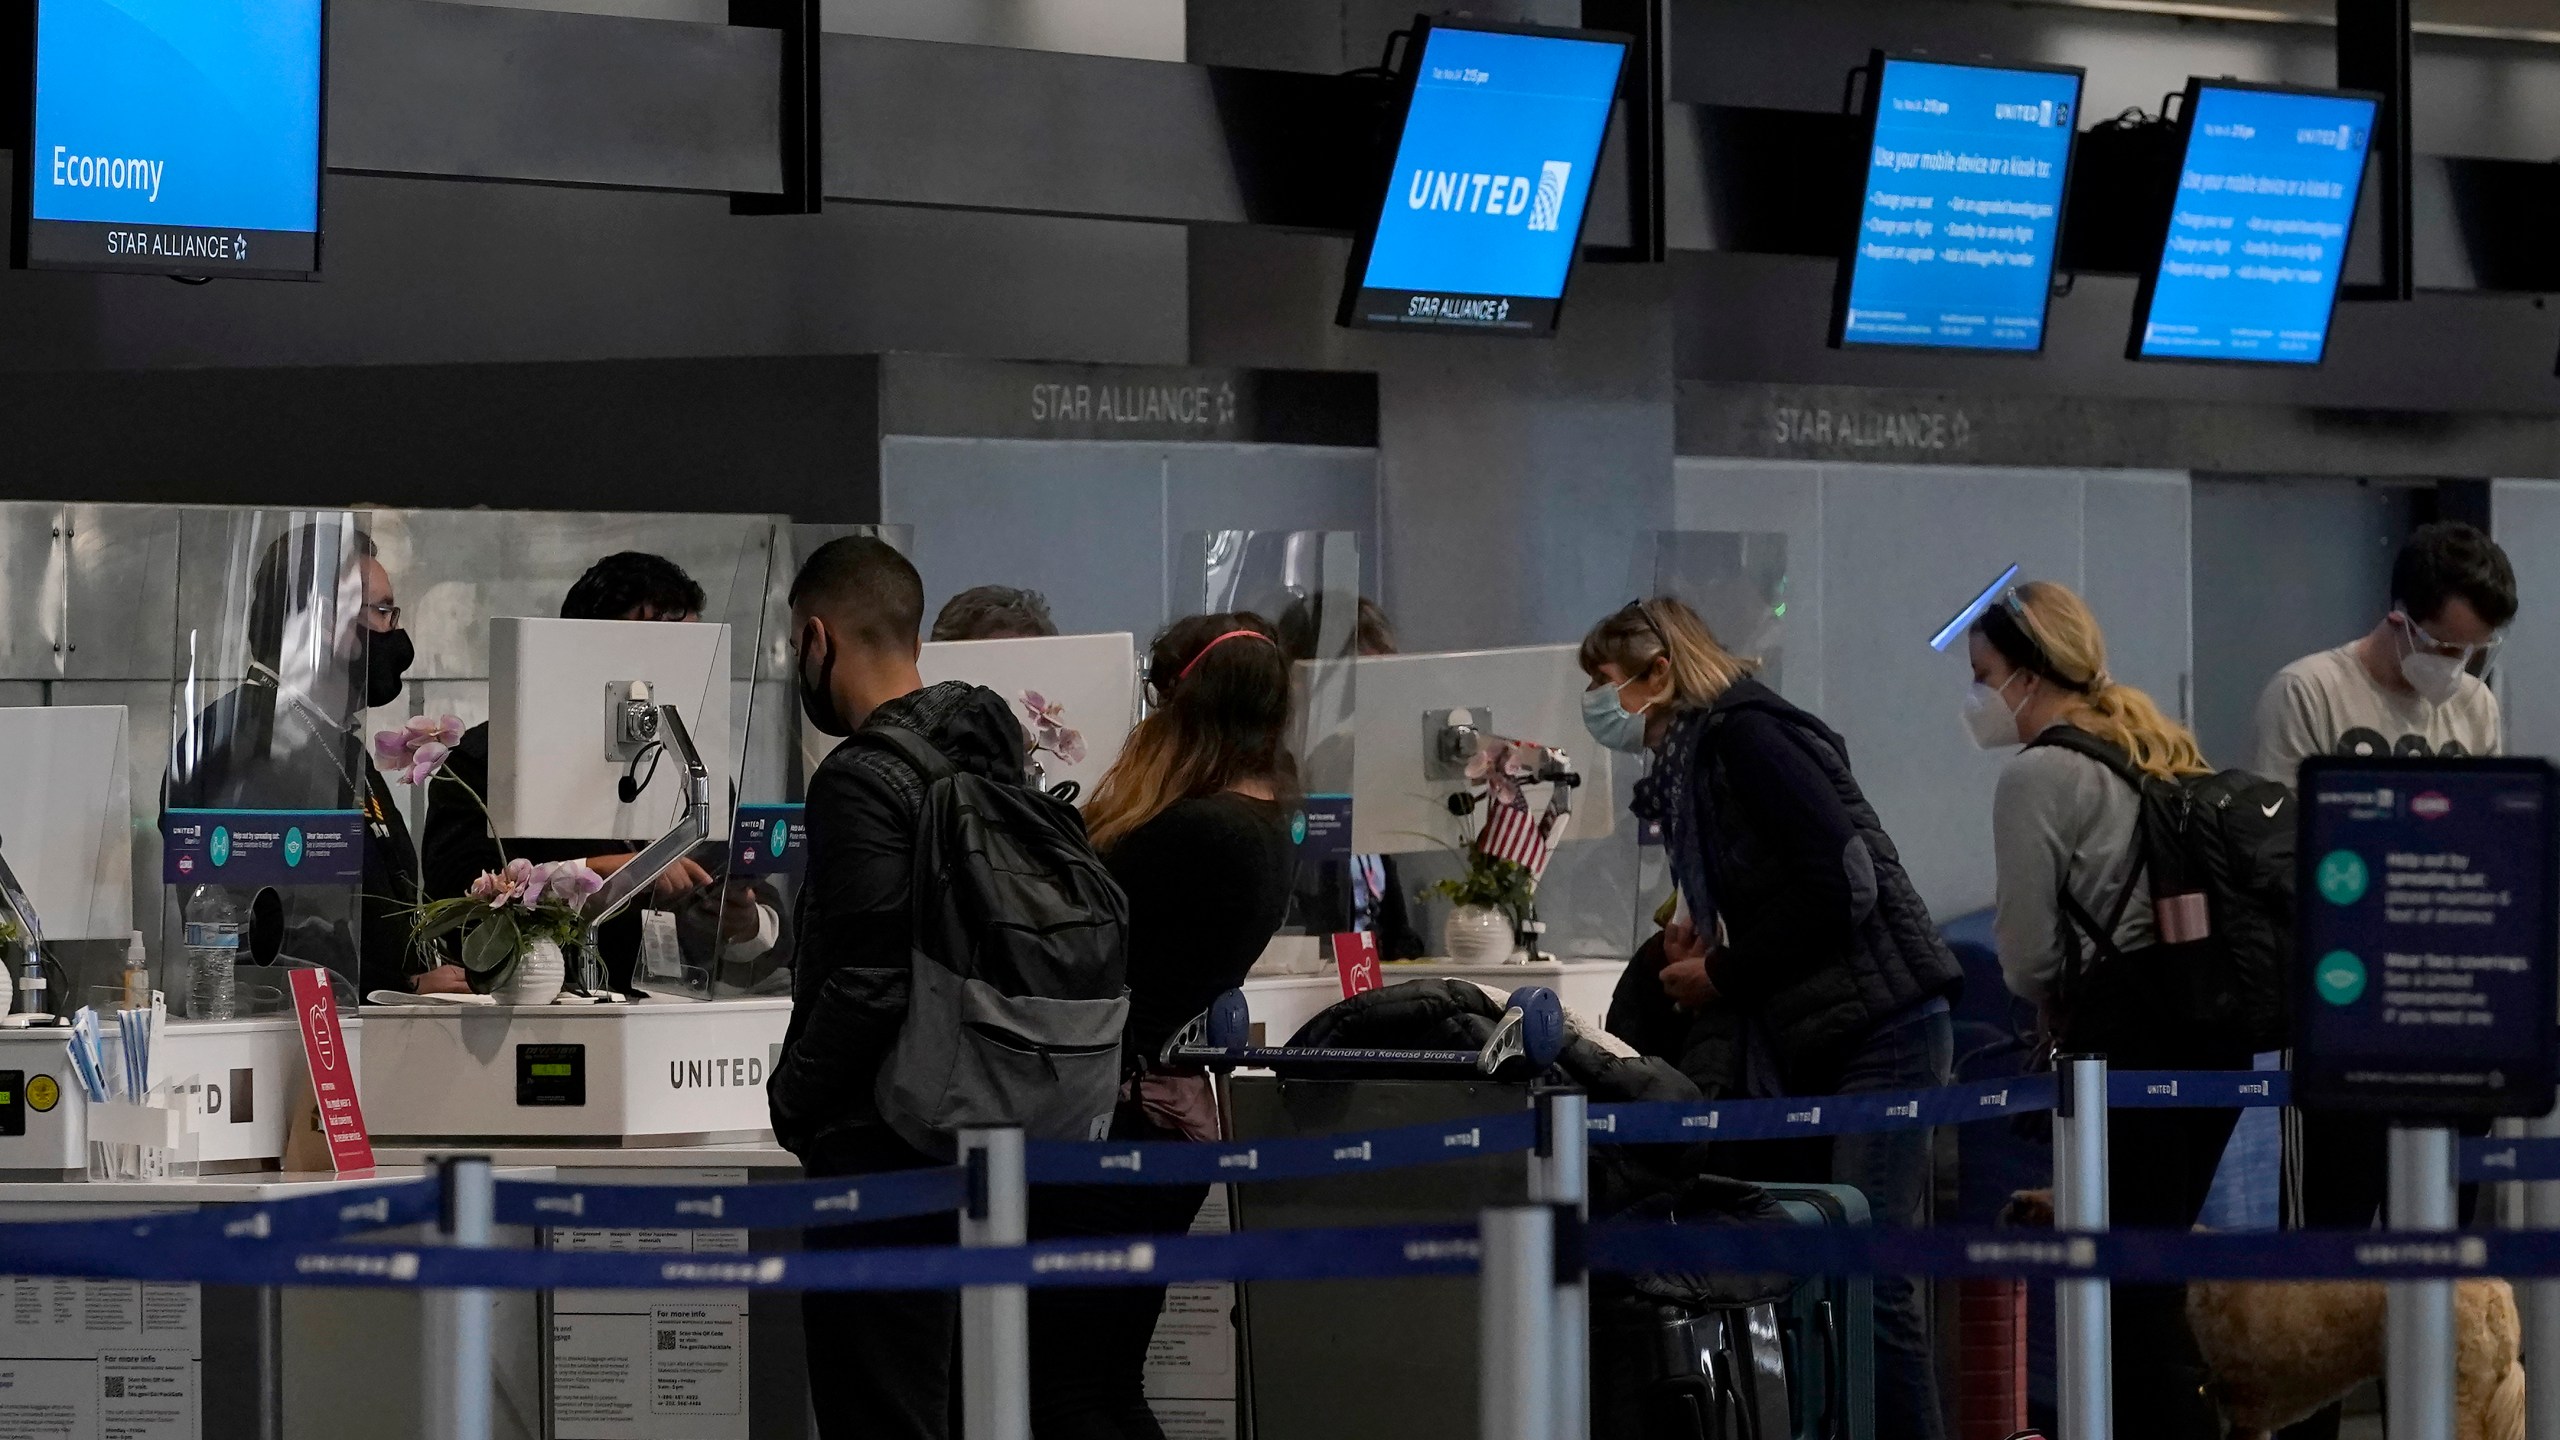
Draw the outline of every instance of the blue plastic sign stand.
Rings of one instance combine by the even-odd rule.
[[[2560,1022],[2560,854],[2552,830],[2560,802],[2560,772],[2541,759],[2367,759],[2324,756],[2302,767],[2297,871],[2295,1097],[2305,1107],[2380,1112],[2405,1121],[2544,1115],[2553,1107],[2555,1032]]]

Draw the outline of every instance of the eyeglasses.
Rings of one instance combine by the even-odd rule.
[[[387,602],[379,602],[363,606],[363,614],[381,622],[383,629],[398,629],[403,610],[399,605]]]
[[[2502,647],[2505,636],[2503,631],[2494,632],[2488,641],[2478,644],[2465,644],[2440,640],[2432,635],[2403,609],[2395,609],[2394,613],[2411,634],[2418,648],[2445,658],[2459,659],[2469,668],[2476,659],[2484,672]]]

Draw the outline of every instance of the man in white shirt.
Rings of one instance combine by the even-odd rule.
[[[2516,581],[2505,553],[2483,532],[2459,521],[2422,526],[2404,545],[2393,567],[2392,608],[2369,633],[2351,643],[2302,658],[2282,669],[2264,691],[2257,709],[2256,772],[2291,786],[2302,761],[2315,754],[2422,757],[2497,754],[2503,747],[2498,701],[2471,664],[2492,652],[2517,609]]]
[[[2427,757],[2498,754],[2504,747],[2498,700],[2480,676],[2518,608],[2515,575],[2506,555],[2485,533],[2463,522],[2440,522],[2421,527],[2404,543],[2393,568],[2390,611],[2363,638],[2288,664],[2267,686],[2257,708],[2256,772],[2295,786],[2302,761],[2314,755]],[[2361,1230],[2374,1226],[2387,1185],[2387,1138],[2384,1124],[2362,1114],[2298,1111],[2299,1131],[2287,1138],[2301,1156],[2299,1208],[2309,1227]],[[2337,1440],[2341,1407],[2333,1405],[2281,1433],[2280,1440]]]

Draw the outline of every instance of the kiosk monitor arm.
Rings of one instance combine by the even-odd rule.
[[[662,704],[655,707],[659,725],[658,741],[681,763],[684,809],[674,826],[616,871],[589,904],[590,923],[599,925],[621,913],[650,888],[657,879],[709,835],[711,802],[708,773],[675,705]]]
[[[46,996],[47,985],[43,969],[43,940],[41,923],[35,909],[5,858],[5,853],[0,853],[0,904],[15,921],[23,936],[26,948],[23,972],[17,983],[17,1008],[23,1013],[42,1015],[47,1013]]]

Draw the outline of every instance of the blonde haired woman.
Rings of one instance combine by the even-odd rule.
[[[2218,1050],[2184,1019],[2179,982],[2149,961],[2159,942],[2150,907],[2141,897],[2140,796],[2129,776],[2173,780],[2209,770],[2194,737],[2138,689],[2118,683],[2107,671],[2104,637],[2084,601],[2063,585],[2040,580],[2013,587],[1984,612],[1968,636],[1974,683],[1965,707],[1966,727],[1984,748],[2025,747],[2004,766],[1995,795],[1996,935],[2003,973],[2014,993],[2035,1003],[2066,1052],[2103,1054],[2119,1069],[2247,1069],[2250,1056]],[[2220,1430],[2211,1405],[2200,1398],[2205,1371],[2185,1322],[2182,1286],[2118,1286],[2113,1290],[2116,1432],[2149,1440],[2217,1440]],[[2203,1207],[2237,1110],[2119,1110],[2110,1118],[2110,1220],[2118,1227],[2190,1228]]]
[[[1663,596],[1626,605],[1591,630],[1581,648],[1586,726],[1603,746],[1651,757],[1634,809],[1659,826],[1685,913],[1629,968],[1611,1008],[1610,1028],[1642,1049],[1672,1058],[1711,1095],[1815,1095],[1925,1089],[1946,1084],[1953,1056],[1949,998],[1962,977],[1850,769],[1846,745],[1834,731],[1754,678],[1755,664],[1726,650],[1687,604]],[[1880,1226],[1909,1227],[1927,1223],[1931,1145],[1922,1131],[1719,1147],[1718,1168],[1749,1178],[1828,1181],[1858,1187]],[[1881,1274],[1875,1280],[1877,1440],[1934,1440],[1944,1433],[1923,1306],[1909,1278]]]

